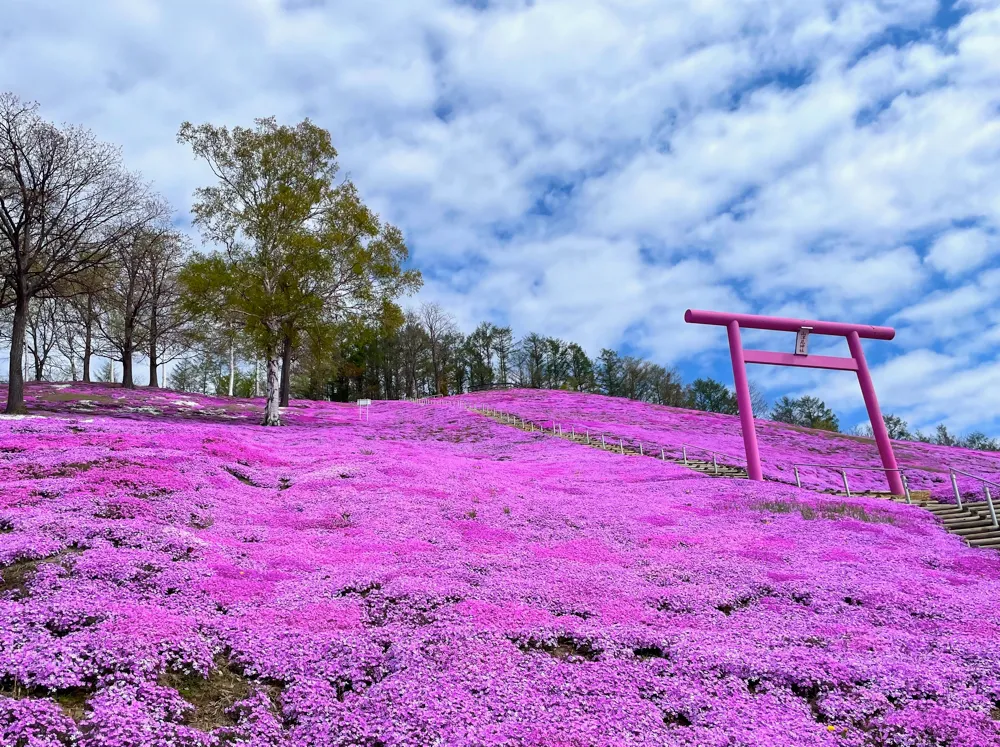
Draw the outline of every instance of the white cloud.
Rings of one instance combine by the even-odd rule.
[[[990,258],[1000,255],[1000,240],[996,236],[977,228],[951,231],[940,236],[930,248],[926,260],[935,269],[949,276],[957,276],[979,267]]]
[[[659,4],[640,0],[498,0],[481,10],[450,0],[292,1],[280,0],[130,0],[85,4],[48,0],[12,0],[5,5],[0,38],[0,86],[39,100],[47,117],[86,124],[106,139],[122,143],[126,157],[185,211],[194,188],[210,177],[174,139],[181,120],[247,125],[256,116],[311,117],[332,131],[344,168],[384,217],[402,226],[428,281],[422,297],[444,301],[468,326],[488,315],[596,348],[629,342],[664,363],[680,362],[700,372],[720,359],[718,336],[680,321],[688,305],[900,324],[899,338],[875,352],[921,372],[942,354],[955,363],[908,382],[895,368],[877,369],[882,396],[920,414],[962,408],[968,421],[989,425],[993,415],[945,392],[961,390],[996,369],[1000,330],[988,271],[997,265],[996,232],[1000,226],[1000,2],[967,0],[963,22],[948,32],[927,28],[938,8],[937,0],[692,0]],[[857,410],[856,392],[820,374],[818,393]],[[928,402],[907,405],[904,392],[921,386]],[[911,44],[885,45],[890,29],[895,36],[914,34]]]

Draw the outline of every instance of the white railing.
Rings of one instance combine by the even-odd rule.
[[[992,525],[992,528],[1000,528],[996,511],[989,486],[1000,487],[1000,484],[974,474],[953,468],[950,468],[950,476],[958,507],[962,509],[962,501],[956,475],[960,474],[964,476],[978,481],[982,483],[988,509]]]
[[[894,472],[900,473],[904,488],[906,501],[908,504],[912,502],[907,478],[900,468],[890,469],[882,467],[817,464],[816,464],[798,463],[792,465],[795,477],[795,482],[797,487],[802,488],[801,478],[799,470],[800,467],[819,469],[827,469],[840,472],[847,497],[852,497],[847,476],[847,471],[876,471],[885,473]]]
[[[804,467],[834,470],[840,472],[846,495],[850,497],[851,493],[847,475],[847,471],[877,471],[885,473],[896,472],[900,474],[904,487],[906,503],[912,503],[911,493],[907,476],[904,471],[934,472],[924,467],[904,466],[903,468],[889,469],[881,467],[812,464],[793,464],[797,488],[802,486],[799,468]],[[949,468],[950,480],[958,509],[963,510],[963,500],[961,491],[958,485],[957,474],[968,478],[979,481],[982,485],[993,528],[1000,528],[990,486],[1000,487],[1000,483],[995,482],[983,477],[955,468]]]
[[[424,397],[416,398],[415,401],[419,404],[427,404],[429,400],[441,399],[449,395],[435,394],[437,395],[429,395]]]
[[[533,430],[537,427],[542,432],[550,431],[554,435],[576,439],[577,435],[585,439],[585,443],[590,444],[599,437],[602,448],[614,448],[613,441],[618,440],[618,451],[624,455],[624,438],[601,432],[600,436],[583,427],[578,435],[575,426],[568,427],[554,419],[535,421],[497,409],[487,404],[477,408],[469,408],[486,414],[504,423],[516,425]],[[667,461],[666,450],[681,451],[681,458],[670,457],[688,466],[691,462],[710,463],[706,460],[693,459],[687,454],[690,450],[710,455],[714,474],[718,475],[723,467],[741,466],[746,463],[745,458],[737,457],[723,452],[689,444],[663,446],[630,438],[630,448],[637,448],[640,455],[654,457],[658,448],[661,461]]]
[[[721,452],[705,448],[684,443],[685,444],[681,444],[683,465],[687,466],[689,461],[688,454],[688,449],[692,449],[704,453],[709,453],[712,457],[712,462],[715,474],[719,474],[719,466],[718,457],[722,457],[727,460],[746,463],[746,459]],[[723,466],[729,466],[724,464]]]

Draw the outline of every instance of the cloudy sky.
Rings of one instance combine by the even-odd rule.
[[[688,378],[708,373],[731,382],[723,329],[684,325],[683,309],[693,307],[888,324],[899,330],[895,341],[866,343],[883,405],[925,428],[943,420],[957,430],[1000,428],[1000,0],[121,0],[0,0],[0,88],[40,102],[46,118],[85,125],[122,146],[127,160],[169,197],[185,222],[193,190],[209,178],[174,137],[182,120],[238,125],[271,114],[288,123],[309,116],[332,132],[345,170],[386,219],[402,227],[427,284],[417,300],[439,300],[469,329],[482,318],[577,341],[593,352],[609,345],[678,367]],[[750,372],[772,395],[818,393],[852,425],[864,417],[857,382],[849,374],[762,368]],[[751,344],[791,350],[791,336],[747,337]],[[846,353],[846,344],[832,340],[822,347]]]

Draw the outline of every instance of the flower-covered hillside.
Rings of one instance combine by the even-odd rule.
[[[667,453],[679,457],[682,443],[730,455],[732,464],[745,464],[742,434],[738,417],[647,404],[624,399],[560,391],[513,390],[472,394],[456,398],[468,406],[488,405],[536,422],[551,423],[610,434],[652,447],[667,447]],[[882,466],[873,440],[757,419],[757,433],[765,478],[793,483],[795,464],[867,467]],[[949,471],[953,467],[1000,483],[1000,455],[915,442],[894,441],[896,457],[914,490],[930,490],[936,498],[953,499]],[[803,487],[842,489],[841,475],[835,470],[812,467],[800,467]],[[885,491],[888,487],[883,473],[873,470],[848,470],[852,491]],[[961,492],[971,495],[981,492],[982,484],[959,474]],[[710,458],[692,448],[691,457]]]
[[[369,422],[358,422],[357,407],[319,403],[289,412],[289,427],[266,429],[249,424],[260,404],[232,403],[247,419],[193,416],[211,400],[182,394],[112,394],[101,412],[72,412],[79,400],[49,401],[42,416],[0,422],[0,744],[36,747],[248,745],[545,745],[994,745],[1000,737],[1000,554],[966,548],[920,509],[873,499],[840,500],[781,485],[703,478],[668,462],[618,455],[500,425],[458,407],[376,402]]]
[[[178,419],[202,422],[258,424],[262,418],[264,398],[246,399],[209,396],[165,389],[149,390],[145,389],[127,390],[115,385],[101,384],[74,384],[41,382],[28,384],[24,399],[31,412],[37,414],[104,416],[119,418],[144,419],[154,416],[160,422]],[[295,401],[284,413],[284,422],[302,426],[352,422],[358,418],[354,408],[336,407],[310,401]],[[4,386],[0,384],[0,397],[6,397]]]

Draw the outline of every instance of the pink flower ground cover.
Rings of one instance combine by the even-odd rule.
[[[310,403],[288,410],[286,428],[259,429],[260,405],[177,394],[39,386],[31,389],[32,408],[44,417],[0,420],[0,742],[21,747],[429,745],[837,745],[973,747],[1000,744],[1000,553],[968,549],[920,509],[873,499],[840,500],[784,485],[704,478],[671,463],[610,453],[502,425],[448,404],[374,403],[370,423],[360,423],[354,406]]]
[[[460,399],[468,406],[490,406],[538,423],[559,424],[567,431],[574,428],[624,439],[626,445],[643,443],[647,451],[665,448],[667,456],[681,456],[681,443],[730,455],[732,459],[718,459],[740,467],[746,464],[740,423],[738,417],[646,404],[620,398],[557,391],[515,390],[463,395]],[[757,419],[756,426],[764,478],[795,484],[793,465],[802,464],[866,467],[882,467],[874,440],[804,428]],[[952,467],[1000,483],[1000,454],[907,441],[893,441],[896,457],[913,490],[929,490],[937,499],[955,501],[949,472]],[[840,471],[811,467],[799,467],[803,488],[843,490]],[[851,491],[888,491],[884,473],[875,470],[847,470]],[[982,482],[958,474],[959,490],[967,497],[982,500]],[[690,457],[711,460],[707,453],[689,449]]]

